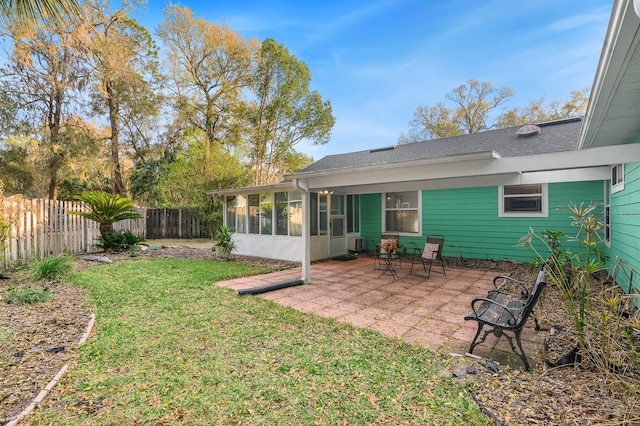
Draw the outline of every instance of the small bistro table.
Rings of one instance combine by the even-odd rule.
[[[388,271],[392,276],[394,280],[398,277],[395,267],[394,262],[400,259],[399,255],[395,254],[380,254],[380,259],[384,260],[384,267],[379,277],[386,275]]]

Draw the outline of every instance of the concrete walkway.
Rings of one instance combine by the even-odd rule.
[[[394,280],[390,273],[380,277],[381,270],[373,270],[373,258],[359,258],[349,261],[333,260],[311,264],[311,283],[264,293],[259,296],[303,312],[333,318],[356,326],[374,329],[389,337],[402,339],[408,342],[420,344],[440,352],[463,354],[467,352],[478,325],[472,321],[464,321],[464,316],[471,312],[470,303],[473,298],[486,295],[497,272],[471,269],[459,269],[447,267],[445,276],[434,268],[429,279],[409,274],[410,264],[406,263],[397,268],[398,278]],[[483,344],[475,347],[474,354],[523,369],[522,361],[513,354],[505,337],[498,340],[491,334]],[[262,286],[287,280],[300,279],[301,268],[289,270],[221,282],[218,285],[238,290]],[[522,333],[522,341],[525,352],[532,366],[537,364],[536,332],[530,323]]]

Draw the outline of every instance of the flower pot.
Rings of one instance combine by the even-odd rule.
[[[230,257],[231,251],[231,249],[224,247],[216,247],[216,256],[217,260],[222,261],[228,261]]]

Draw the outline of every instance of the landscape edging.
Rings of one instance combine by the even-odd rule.
[[[64,364],[62,368],[39,394],[35,398],[27,407],[12,420],[5,424],[5,426],[16,426],[25,416],[29,414],[45,399],[48,394],[55,386],[62,377],[68,368],[68,364]],[[85,343],[91,332],[95,322],[95,315],[91,314],[90,318],[85,331],[78,342],[78,347]]]

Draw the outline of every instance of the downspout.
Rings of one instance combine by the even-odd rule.
[[[302,276],[301,278],[304,283],[308,283],[310,280],[310,235],[309,222],[310,212],[309,214],[310,196],[308,186],[305,182],[304,186],[297,178],[293,178],[293,184],[297,189],[303,193],[302,212],[303,221],[302,226],[303,252],[301,264],[302,266]]]

